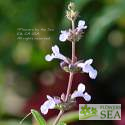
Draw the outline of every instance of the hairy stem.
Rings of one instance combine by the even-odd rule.
[[[75,53],[75,42],[72,42],[72,64],[74,64],[76,60]]]
[[[72,30],[74,30],[75,29],[74,20],[71,21],[72,25]]]
[[[68,85],[67,91],[65,99],[65,103],[67,101],[70,94],[72,85],[73,77],[74,73],[72,72],[70,72],[69,80]],[[72,64],[74,64],[76,59],[75,58],[75,41],[72,41]],[[72,30],[76,29],[75,28],[74,21],[72,19]]]
[[[74,64],[76,60],[75,55],[75,40],[73,40],[72,43],[72,64]],[[72,20],[72,30],[76,29],[75,28],[74,20]]]
[[[65,96],[65,101],[66,103],[68,99],[70,94],[73,80],[74,73],[72,72],[70,72],[68,85],[67,89],[66,98]],[[75,41],[72,41],[72,62],[70,63],[74,64],[76,60],[75,55]],[[63,111],[60,111],[54,123],[53,124],[53,125],[57,125],[57,124],[59,121],[63,113]],[[76,29],[75,28],[74,22],[72,19],[72,30]]]
[[[73,77],[74,73],[71,72],[69,78],[68,86],[66,95],[65,99],[65,103],[67,101],[70,94],[71,89],[72,85]]]
[[[57,125],[57,123],[58,123],[60,119],[63,114],[63,111],[61,109],[57,117],[56,118],[56,119],[53,124],[53,125]]]

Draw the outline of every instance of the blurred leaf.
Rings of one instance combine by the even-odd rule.
[[[67,124],[63,122],[59,122],[58,125],[67,125]]]
[[[8,120],[4,121],[0,121],[0,125],[19,125],[19,121],[15,120]],[[25,122],[24,121],[23,125],[31,125],[31,123]]]
[[[124,0],[120,3],[115,5],[109,6],[107,8],[107,5],[101,13],[100,16],[96,17],[95,17],[90,26],[90,28],[88,34],[86,34],[87,38],[86,36],[86,41],[85,46],[86,50],[84,50],[88,53],[92,53],[92,50],[93,52],[95,46],[100,42],[101,42],[101,38],[105,35],[106,31],[113,25],[115,21],[125,14],[125,9],[124,4],[125,6],[125,2]]]
[[[0,62],[0,116],[4,114],[3,105],[4,94],[5,90],[4,86],[5,80],[5,72],[4,68],[5,68]]]
[[[76,9],[79,11],[91,1],[93,0],[72,0],[72,3],[73,1],[76,5]],[[71,0],[68,0],[68,2],[71,2]]]
[[[40,114],[38,111],[32,109],[31,112],[36,121],[40,124],[38,125],[46,125],[46,121],[44,119]]]
[[[79,115],[78,111],[73,111],[66,113],[61,117],[60,121],[64,122],[65,123],[69,123],[75,121],[77,121],[79,119]],[[57,117],[53,117],[55,118],[50,118],[52,119],[48,120],[47,125],[52,125],[52,123],[55,119]]]

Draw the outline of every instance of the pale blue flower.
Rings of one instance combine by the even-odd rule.
[[[69,63],[68,59],[63,55],[60,53],[59,48],[57,45],[53,46],[52,49],[53,52],[50,56],[49,54],[45,56],[45,59],[48,61],[52,61],[54,59],[58,59],[62,60],[67,63]]]
[[[84,20],[80,20],[78,23],[77,31],[78,30],[79,31],[87,28],[86,24],[85,26],[85,21]]]
[[[40,109],[42,114],[45,114],[43,115],[47,114],[49,109],[54,109],[56,105],[57,104],[61,103],[60,99],[54,98],[50,97],[52,96],[47,95],[47,99],[49,99],[42,104],[44,105],[41,105]]]
[[[71,96],[71,99],[74,99],[78,97],[83,97],[86,101],[90,101],[91,100],[91,96],[86,92],[85,91],[85,85],[82,83],[81,82],[78,86],[77,90],[75,91],[74,92]]]
[[[83,63],[78,63],[77,66],[83,69],[81,70],[86,73],[89,73],[89,75],[91,79],[95,79],[97,75],[97,70],[94,69],[91,65],[93,61],[93,59],[90,59],[88,60]]]
[[[61,33],[59,37],[59,40],[63,42],[65,42],[68,38],[70,34],[70,33],[65,30],[63,31],[61,31]]]

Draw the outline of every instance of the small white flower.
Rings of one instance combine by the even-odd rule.
[[[45,56],[45,59],[48,61],[50,61],[54,59],[54,58],[62,60],[67,63],[69,63],[68,59],[63,55],[60,53],[59,48],[57,45],[53,46],[52,49],[53,52],[50,56],[49,54]]]
[[[47,95],[47,99],[49,99],[42,104],[44,105],[41,105],[40,109],[42,114],[43,112],[44,115],[47,114],[49,109],[54,109],[56,104],[57,104],[61,103],[60,99],[54,98],[50,97],[52,96]]]
[[[80,20],[78,23],[77,31],[78,30],[79,31],[87,28],[86,24],[85,26],[85,21],[84,20]]]
[[[93,61],[93,59],[90,59],[88,60],[83,63],[78,63],[77,66],[82,68],[82,71],[86,73],[89,73],[89,75],[91,79],[95,79],[97,75],[97,70],[94,69],[91,65]]]
[[[68,38],[70,34],[69,32],[65,31],[61,31],[61,33],[59,37],[59,40],[63,42],[65,42]]]
[[[91,100],[91,96],[86,92],[85,91],[85,85],[81,83],[78,85],[78,89],[75,91],[74,92],[71,96],[71,99],[73,99],[77,97],[83,97],[86,101],[90,101]],[[84,92],[85,92],[85,93],[84,94]]]

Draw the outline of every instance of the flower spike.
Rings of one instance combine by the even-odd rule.
[[[78,42],[82,37],[85,29],[87,29],[87,26],[85,21],[83,20],[79,20],[77,26],[75,26],[79,13],[76,11],[75,4],[71,2],[68,6],[68,10],[66,12],[66,16],[68,20],[69,20],[71,24],[71,28],[70,28],[66,30],[61,30],[61,32],[59,36],[59,40],[62,42],[68,41],[69,42],[72,44],[72,50],[71,59],[68,58],[61,54],[58,46],[56,45],[52,46],[52,53],[45,56],[45,60],[48,61],[52,61],[53,59],[57,59],[61,60],[60,65],[61,67],[64,71],[69,73],[69,80],[67,89],[66,94],[61,94],[61,97],[52,97],[48,95],[47,96],[47,100],[41,105],[40,109],[42,114],[44,114],[44,115],[48,113],[49,109],[55,109],[60,110],[59,114],[58,115],[53,124],[53,125],[57,125],[60,119],[64,112],[70,110],[76,103],[76,99],[77,97],[81,97],[85,99],[85,101],[90,101],[91,99],[91,95],[87,93],[85,89],[86,89],[84,84],[80,82],[76,90],[72,93],[71,93],[74,76],[75,73],[88,73],[90,78],[94,80],[97,76],[97,70],[92,67],[92,65],[93,59],[89,59],[84,62],[82,61],[84,60],[78,60],[77,56],[76,55],[76,42]]]

